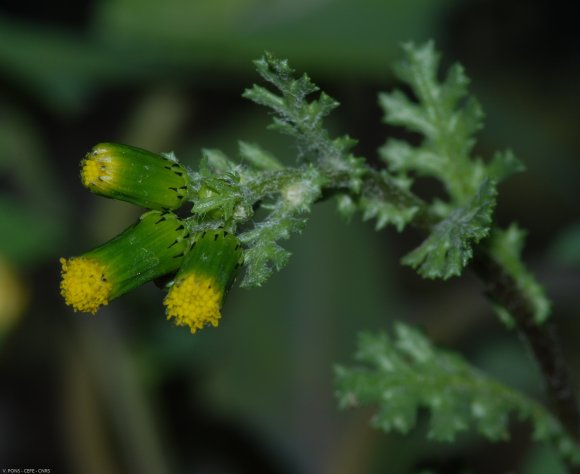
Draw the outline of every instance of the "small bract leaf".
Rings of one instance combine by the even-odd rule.
[[[242,159],[248,162],[257,169],[273,171],[283,169],[283,165],[272,155],[264,150],[258,145],[245,142],[239,140],[239,152]]]

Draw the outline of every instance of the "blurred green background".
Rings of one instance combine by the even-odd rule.
[[[537,398],[544,397],[535,365],[519,341],[496,321],[472,274],[443,283],[423,281],[397,261],[421,237],[410,231],[400,236],[391,230],[377,233],[357,217],[347,224],[337,216],[333,201],[318,205],[304,234],[286,243],[294,254],[288,267],[257,290],[234,289],[228,297],[221,326],[192,335],[164,320],[160,292],[152,283],[112,303],[95,317],[73,313],[59,298],[59,257],[79,254],[107,240],[134,221],[141,209],[93,196],[79,184],[78,162],[93,145],[104,140],[125,143],[160,152],[173,150],[186,165],[196,167],[202,147],[219,148],[236,157],[237,139],[259,143],[290,164],[295,153],[290,140],[265,130],[269,115],[240,96],[257,79],[251,62],[267,49],[308,74],[342,105],[328,122],[334,134],[348,133],[360,140],[356,152],[376,162],[376,150],[388,136],[406,136],[381,124],[376,93],[397,86],[390,69],[402,41],[422,42],[433,37],[444,55],[443,65],[462,61],[488,117],[476,151],[487,158],[496,150],[512,146],[529,170],[502,185],[497,217],[504,226],[514,219],[530,231],[525,257],[554,300],[554,311],[572,367],[580,367],[577,289],[580,284],[580,133],[580,38],[571,1],[451,0],[108,0],[0,3],[0,468],[50,468],[52,473],[288,473],[323,474],[564,472],[550,449],[530,445],[528,425],[514,423],[512,443],[491,444],[467,435],[454,445],[428,443],[421,427],[410,436],[383,435],[368,428],[369,410],[338,413],[333,397],[332,364],[351,360],[356,331],[388,328],[397,318],[421,325],[438,344],[460,351],[486,371]],[[429,181],[418,193],[434,192]]]

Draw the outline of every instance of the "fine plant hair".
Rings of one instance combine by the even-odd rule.
[[[548,401],[547,406],[481,372],[459,355],[436,347],[425,334],[403,322],[395,323],[393,331],[359,334],[354,364],[335,366],[335,386],[339,407],[350,408],[369,404],[377,408],[371,425],[383,431],[406,434],[417,425],[419,409],[428,413],[428,437],[438,441],[454,441],[460,432],[471,430],[492,441],[509,439],[510,416],[529,422],[534,440],[551,444],[573,473],[580,469],[580,418],[573,382],[550,317],[550,301],[521,258],[526,232],[514,223],[502,228],[495,223],[494,211],[498,197],[498,185],[514,174],[525,171],[523,163],[509,150],[500,151],[485,159],[474,156],[475,134],[483,127],[483,108],[468,92],[469,80],[460,64],[453,65],[441,76],[439,69],[440,56],[432,43],[403,45],[403,59],[395,66],[395,74],[412,96],[399,90],[379,94],[384,123],[406,129],[422,137],[418,144],[388,138],[379,151],[382,165],[377,169],[352,151],[357,141],[348,136],[332,137],[323,122],[339,103],[319,89],[306,74],[297,76],[288,63],[267,53],[254,64],[265,85],[255,85],[243,93],[244,97],[270,110],[272,120],[269,128],[294,139],[297,158],[294,166],[286,166],[258,144],[239,142],[239,160],[231,159],[219,150],[205,148],[198,170],[187,169],[191,185],[187,199],[192,202],[191,216],[185,220],[191,233],[225,228],[235,233],[245,250],[240,287],[258,287],[287,264],[290,255],[281,242],[305,228],[312,207],[322,200],[335,199],[339,214],[348,220],[357,212],[378,231],[392,225],[400,233],[410,226],[422,231],[425,240],[401,258],[401,263],[416,270],[421,278],[446,280],[471,270],[481,281],[492,310],[504,326],[525,341],[536,360],[544,380]],[[441,182],[445,195],[427,201],[414,193],[415,180],[424,176]]]

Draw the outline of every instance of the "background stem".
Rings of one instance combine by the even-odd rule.
[[[473,271],[478,275],[485,285],[485,293],[492,302],[505,308],[513,318],[520,333],[530,348],[541,370],[553,411],[561,423],[576,441],[580,439],[580,414],[576,398],[572,376],[561,348],[560,342],[552,319],[538,325],[534,320],[534,313],[532,305],[518,287],[514,279],[483,249],[477,250],[472,266]]]

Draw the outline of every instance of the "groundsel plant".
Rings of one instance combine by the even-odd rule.
[[[360,335],[355,367],[340,366],[335,369],[337,396],[341,407],[374,404],[379,408],[373,424],[382,430],[406,433],[416,425],[418,409],[430,411],[430,438],[452,442],[458,432],[472,428],[491,440],[507,439],[510,413],[531,422],[535,439],[551,443],[571,468],[580,463],[578,410],[568,370],[549,322],[550,305],[542,289],[520,259],[526,233],[514,224],[504,229],[493,225],[498,184],[525,168],[510,150],[498,152],[486,161],[472,156],[476,132],[482,128],[482,109],[466,88],[469,81],[461,65],[454,65],[439,79],[439,56],[432,43],[403,45],[404,58],[394,71],[413,93],[413,99],[399,90],[379,95],[385,123],[409,129],[423,137],[418,146],[390,138],[379,151],[384,167],[376,170],[351,152],[356,141],[347,136],[331,137],[322,122],[339,104],[319,89],[307,75],[297,77],[286,61],[267,54],[254,63],[266,86],[255,85],[242,95],[269,110],[273,117],[270,128],[294,138],[298,156],[294,167],[285,167],[271,154],[255,144],[239,142],[240,161],[234,161],[218,150],[205,150],[197,171],[183,166],[172,153],[160,155],[129,146],[105,143],[94,146],[81,163],[81,182],[94,194],[130,202],[147,209],[138,222],[110,241],[83,255],[62,260],[61,294],[73,310],[91,313],[146,281],[169,275],[164,302],[167,318],[196,331],[219,322],[223,300],[239,271],[240,287],[257,287],[286,265],[290,254],[279,243],[303,229],[312,206],[323,199],[336,198],[339,213],[347,219],[358,211],[379,230],[390,224],[400,231],[411,225],[425,232],[425,241],[401,259],[422,277],[446,279],[460,275],[468,265],[483,281],[486,294],[501,321],[527,341],[546,381],[551,410],[481,373],[458,356],[436,349],[423,334],[404,324],[396,325],[394,339],[385,333]],[[446,199],[423,200],[413,192],[414,179],[425,175],[436,179],[444,186]],[[191,215],[180,218],[174,211],[188,203]]]

